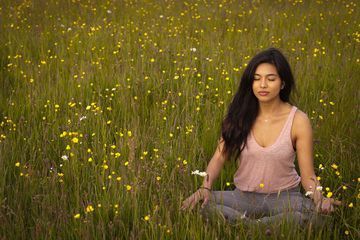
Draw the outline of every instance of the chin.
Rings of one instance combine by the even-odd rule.
[[[276,96],[275,98],[270,96],[271,97],[267,96],[260,96],[256,98],[259,100],[257,101],[265,103],[276,101],[277,100]]]

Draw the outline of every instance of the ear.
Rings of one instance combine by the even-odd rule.
[[[285,86],[285,82],[282,82],[281,88],[282,90]]]

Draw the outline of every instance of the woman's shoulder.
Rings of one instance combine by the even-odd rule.
[[[296,128],[305,129],[303,128],[310,127],[311,129],[311,123],[309,118],[307,114],[298,108],[296,106],[296,111],[294,116],[293,125]]]

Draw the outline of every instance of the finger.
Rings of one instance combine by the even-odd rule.
[[[192,196],[192,198],[189,204],[190,205],[189,208],[191,211],[199,201],[201,198],[202,200],[202,196],[200,191],[195,192]]]
[[[323,199],[325,200],[321,202],[321,207],[320,205],[321,212],[325,214],[330,214],[331,212],[332,203],[331,205],[331,199]]]
[[[195,199],[191,202],[190,207],[189,209],[192,210],[195,206],[197,202]]]
[[[191,195],[191,196],[186,199],[185,209],[189,209],[190,211],[189,207],[190,208],[192,203],[194,200],[194,194]]]
[[[183,210],[185,210],[188,206],[188,202],[186,199],[185,202],[184,200],[180,209]]]
[[[182,203],[182,207],[181,205],[180,210],[185,210],[187,208],[187,204],[186,203]]]
[[[207,204],[209,201],[209,199],[207,198],[205,198],[203,204],[202,202],[201,208],[204,208]]]
[[[183,202],[181,209],[183,210],[187,209],[192,201],[193,197],[193,195],[192,195],[185,200]]]
[[[193,195],[192,195],[190,200],[189,201],[188,207],[190,211],[191,210],[192,210],[195,204],[194,205],[195,200],[195,196]]]
[[[328,214],[328,209],[325,205],[324,203],[321,207],[321,208],[320,212],[324,214]]]
[[[326,214],[326,215],[330,213],[330,208],[323,208],[322,211],[322,213]]]

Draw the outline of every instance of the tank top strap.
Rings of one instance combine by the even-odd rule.
[[[284,129],[283,133],[287,135],[285,136],[289,136],[290,131],[291,131],[293,120],[294,119],[297,108],[296,106],[292,106],[292,108],[290,112],[284,127]]]

